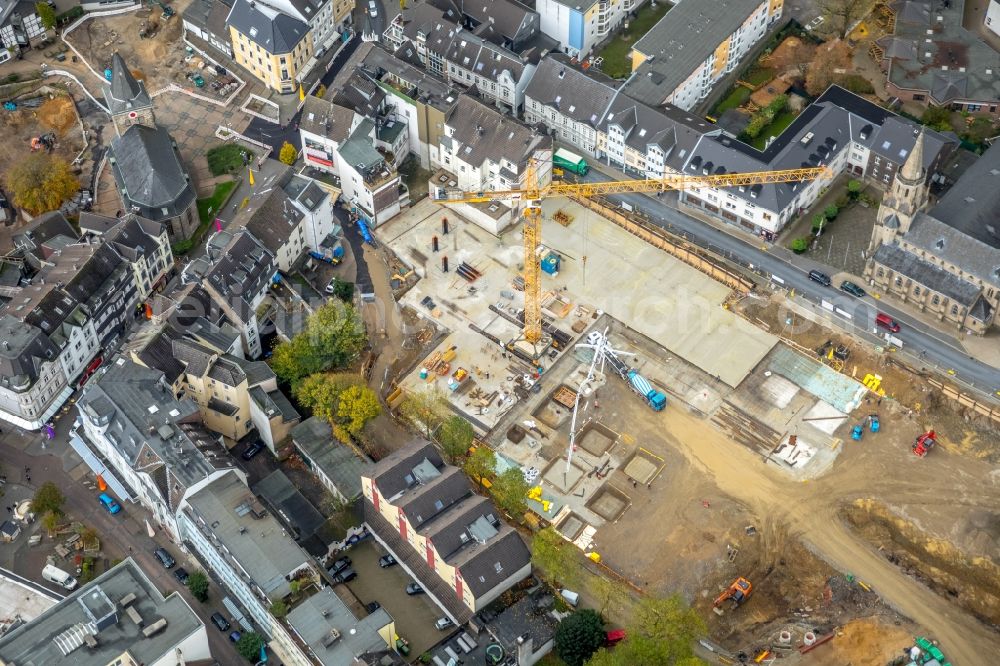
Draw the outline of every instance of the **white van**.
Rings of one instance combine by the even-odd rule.
[[[77,580],[68,573],[52,565],[46,565],[42,572],[43,578],[48,581],[59,585],[68,590],[74,590],[77,586]]]

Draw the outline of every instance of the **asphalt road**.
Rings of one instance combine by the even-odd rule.
[[[754,244],[686,214],[675,208],[676,195],[659,197],[643,194],[627,194],[608,197],[616,203],[624,202],[646,213],[654,223],[686,238],[694,243],[753,269],[771,279],[775,276],[783,281],[782,287],[794,291],[797,296],[818,305],[824,300],[852,315],[852,319],[841,317],[843,324],[855,334],[873,341],[880,338],[873,333],[876,312],[883,312],[893,317],[902,326],[897,336],[903,343],[904,349],[918,356],[922,362],[954,376],[982,392],[996,395],[1000,390],[1000,370],[972,358],[954,341],[915,320],[886,300],[879,301],[877,308],[871,296],[861,299],[850,296],[836,288],[840,281],[834,280],[834,286],[825,287],[809,279],[808,270],[817,269],[830,274],[830,269],[820,263],[792,255],[787,258],[776,253],[784,249],[769,246],[762,250],[761,240]],[[610,180],[609,176],[592,169],[584,180],[594,182]]]

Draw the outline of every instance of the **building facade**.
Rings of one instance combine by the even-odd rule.
[[[280,93],[294,93],[298,91],[300,81],[308,72],[307,66],[313,63],[314,49],[313,34],[310,25],[295,16],[287,14],[267,4],[250,0],[235,0],[226,22],[229,29],[234,60],[270,88]]]
[[[629,13],[638,9],[643,0],[594,0],[584,3],[573,2],[569,0],[536,0],[535,9],[540,16],[540,26],[542,32],[557,41],[566,54],[581,60],[590,55],[595,45],[599,44],[618,28]]]

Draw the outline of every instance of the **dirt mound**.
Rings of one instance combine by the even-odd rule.
[[[901,653],[910,643],[914,639],[906,629],[872,619],[863,619],[848,623],[838,630],[835,637],[827,644],[816,649],[810,653],[808,663],[812,666],[882,666]]]
[[[58,96],[46,101],[39,107],[37,112],[39,122],[42,126],[55,132],[61,137],[77,125],[77,113],[72,99],[67,96]]]

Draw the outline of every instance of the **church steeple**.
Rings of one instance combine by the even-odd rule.
[[[924,129],[921,128],[917,137],[913,148],[899,172],[898,177],[911,186],[916,186],[924,182],[926,174],[923,164],[924,154]]]
[[[153,115],[152,102],[143,83],[136,79],[119,53],[115,52],[112,59],[110,82],[104,86],[104,96],[118,135],[122,135],[129,126],[136,124],[142,124],[152,127],[155,122]]]
[[[873,252],[882,244],[889,244],[908,231],[915,217],[928,203],[928,187],[926,183],[927,172],[924,166],[924,131],[922,127],[916,137],[914,145],[902,166],[899,170],[877,213],[877,222],[874,228],[869,251]]]

